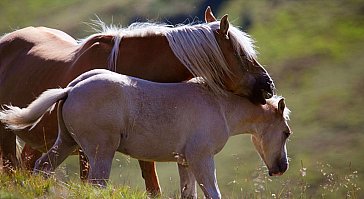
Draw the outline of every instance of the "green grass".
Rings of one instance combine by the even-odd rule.
[[[62,198],[132,198],[147,198],[147,196],[142,190],[132,189],[128,186],[115,186],[110,184],[105,188],[98,188],[93,186],[89,184],[81,183],[77,181],[71,181],[63,182],[53,177],[46,179],[40,176],[31,175],[27,172],[21,171],[17,171],[14,175],[10,176],[4,174],[0,174],[0,198]]]
[[[317,163],[314,168],[307,168],[301,160],[300,170],[291,171],[289,175],[282,178],[274,178],[266,176],[266,171],[264,167],[259,167],[251,174],[249,178],[241,178],[234,176],[233,180],[226,184],[234,191],[232,192],[224,192],[225,188],[222,186],[222,191],[223,198],[235,199],[246,198],[340,198],[340,196],[347,198],[359,198],[359,194],[360,188],[358,184],[358,175],[357,171],[352,169],[350,164],[347,168],[339,173],[336,173],[331,165],[324,163]],[[106,188],[101,188],[93,186],[89,184],[83,183],[76,179],[70,179],[62,181],[56,175],[46,179],[40,176],[30,174],[19,169],[16,173],[10,176],[5,174],[0,174],[0,199],[9,198],[90,198],[148,198],[147,194],[140,189],[132,188],[127,184],[117,185],[111,181]],[[173,193],[167,191],[159,198],[179,198],[178,190]],[[312,183],[317,176],[321,176],[323,179],[319,185],[320,189],[312,189]],[[236,156],[234,162],[235,166],[234,170],[238,173],[242,169],[240,161]],[[200,199],[202,196],[201,191],[199,191]],[[63,171],[58,170],[58,174]]]

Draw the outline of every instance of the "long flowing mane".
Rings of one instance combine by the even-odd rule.
[[[83,40],[80,44],[97,35],[110,35],[114,36],[114,45],[110,55],[108,69],[114,71],[116,70],[116,66],[120,42],[124,36],[140,36],[161,35],[166,37],[170,47],[175,55],[195,77],[202,77],[207,86],[216,94],[225,94],[227,92],[223,83],[223,78],[230,78],[234,75],[229,68],[222,52],[214,36],[214,32],[220,28],[220,22],[205,23],[193,25],[185,25],[173,26],[164,24],[150,23],[132,23],[129,27],[123,28],[116,26],[107,26],[103,21],[96,21],[101,32],[90,36]],[[234,26],[230,25],[229,30],[229,36],[236,54],[242,58],[244,57],[250,60],[256,58],[256,52],[251,37]]]

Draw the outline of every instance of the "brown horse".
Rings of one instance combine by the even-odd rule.
[[[217,94],[225,94],[230,91],[238,95],[247,96],[252,102],[265,104],[265,99],[274,93],[274,84],[266,71],[256,60],[256,55],[250,38],[246,34],[229,24],[226,14],[219,22],[213,15],[209,7],[204,14],[206,23],[176,27],[145,23],[132,25],[126,29],[104,28],[102,33],[92,35],[80,42],[60,31],[43,27],[29,27],[12,32],[0,38],[0,104],[15,104],[19,106],[25,106],[47,88],[62,87],[83,72],[96,68],[106,68],[124,74],[158,82],[178,82],[190,79],[194,76],[203,76],[209,88]],[[26,143],[22,156],[27,164],[33,166],[36,159],[44,152],[52,146],[57,136],[56,114],[51,114],[44,117],[40,124],[30,131],[16,134]],[[4,160],[10,167],[16,165],[16,142],[15,134],[9,132],[1,125],[0,130],[0,151]],[[154,163],[150,162],[139,161],[148,191],[157,195],[160,191]]]

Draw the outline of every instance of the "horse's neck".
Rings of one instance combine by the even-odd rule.
[[[161,35],[156,35],[154,36],[126,36],[122,37],[121,42],[119,46],[119,59],[122,60],[129,58],[130,60],[130,56],[137,56],[142,60],[154,60],[159,58],[157,57],[163,57],[167,55],[161,54],[167,51],[170,51],[168,44],[168,43],[165,37]]]
[[[116,71],[119,73],[137,77],[148,80],[159,82],[178,82],[190,79],[192,76],[190,73],[174,54],[170,48],[166,37],[161,35],[155,35],[151,36],[127,36],[123,37],[120,43],[119,48]]]
[[[250,102],[247,98],[239,97],[240,96],[231,95],[224,99],[221,105],[226,121],[229,131],[230,136],[241,134],[251,134],[256,131],[257,123],[263,122],[264,118],[264,110],[262,105],[255,105]]]
[[[158,82],[180,82],[192,78],[191,74],[177,58],[170,49],[167,39],[163,35],[145,36],[122,35],[120,36],[105,35],[99,34],[101,35],[95,35],[85,40],[74,55],[74,66],[83,70],[104,67],[115,72],[148,80]],[[113,43],[117,41],[121,43]]]

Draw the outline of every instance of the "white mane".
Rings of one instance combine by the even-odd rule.
[[[114,46],[110,55],[108,69],[109,69],[115,72],[120,42],[124,36],[138,36],[161,35],[166,36],[170,46],[175,55],[195,77],[202,77],[206,83],[215,94],[224,94],[227,92],[223,83],[223,78],[228,78],[234,75],[230,70],[221,50],[215,38],[214,33],[215,30],[219,29],[220,23],[219,21],[194,25],[182,25],[174,27],[166,24],[146,23],[134,23],[126,28],[122,28],[115,26],[108,26],[103,22],[99,20],[96,25],[101,28],[101,33],[95,34],[85,39],[85,40],[96,35],[105,35],[105,34],[114,36]],[[248,35],[230,24],[229,31],[229,36],[236,54],[241,57],[245,57],[248,59],[256,58],[256,52],[254,49],[253,41]]]

